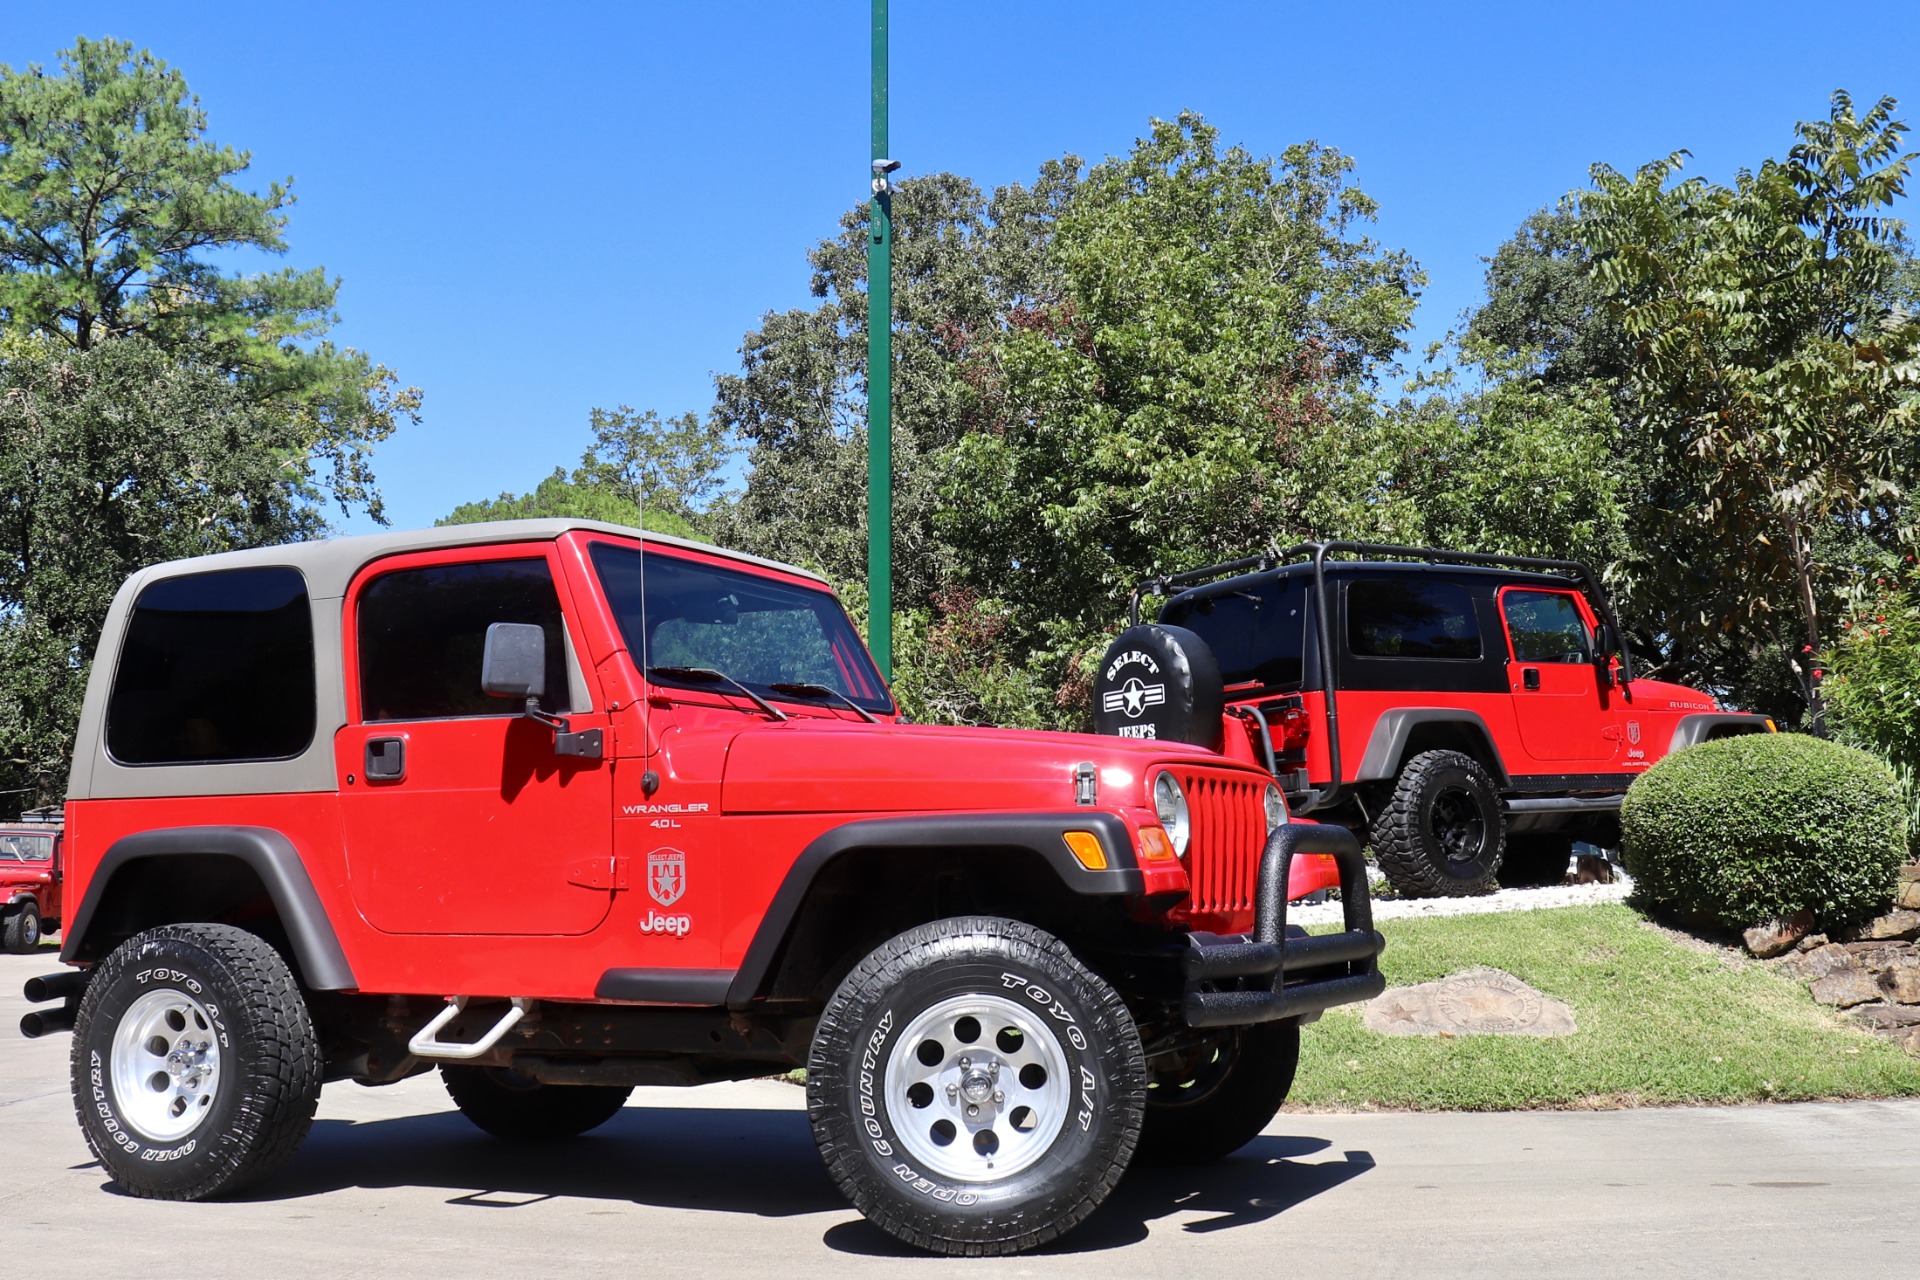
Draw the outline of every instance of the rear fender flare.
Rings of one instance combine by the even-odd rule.
[[[1504,790],[1511,784],[1494,738],[1481,715],[1468,710],[1449,708],[1395,708],[1382,713],[1377,720],[1355,777],[1356,783],[1394,779],[1405,761],[1408,742],[1417,728],[1439,724],[1457,725],[1479,739],[1485,745],[1485,758],[1497,787]]]
[[[777,890],[730,985],[726,997],[728,1006],[741,1009],[750,1004],[768,977],[817,877],[837,858],[860,849],[1015,849],[1038,855],[1069,890],[1080,895],[1137,896],[1145,887],[1127,824],[1115,814],[1094,810],[1031,814],[958,814],[861,820],[835,827],[819,836],[801,852]],[[1070,830],[1094,830],[1107,852],[1108,868],[1092,872],[1078,862],[1064,843],[1063,834]]]
[[[302,980],[311,990],[351,990],[358,985],[298,850],[286,836],[270,828],[239,826],[201,826],[148,830],[123,837],[110,845],[88,882],[87,890],[72,918],[62,945],[61,961],[75,964],[84,952],[89,929],[116,876],[132,864],[148,860],[185,855],[233,858],[249,867],[262,883],[288,936]]]

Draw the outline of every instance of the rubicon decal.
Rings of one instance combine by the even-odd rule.
[[[670,848],[662,848],[648,854],[647,885],[650,896],[662,907],[671,907],[683,896],[686,886],[686,855],[681,851]]]

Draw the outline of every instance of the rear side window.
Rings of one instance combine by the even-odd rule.
[[[311,613],[304,578],[292,568],[258,568],[180,576],[150,584],[136,599],[121,652],[107,711],[106,740],[109,755],[124,765],[155,765],[275,760],[300,755],[312,741],[316,722],[315,660]]]
[[[1557,592],[1522,590],[1507,590],[1502,599],[1515,660],[1524,663],[1557,664],[1583,664],[1591,661],[1590,634],[1572,596]]]
[[[1297,686],[1302,681],[1305,646],[1306,583],[1285,576],[1226,593],[1172,602],[1161,612],[1160,622],[1190,629],[1205,640],[1217,659],[1225,686],[1256,684],[1266,688]]]
[[[1346,613],[1349,648],[1355,656],[1427,659],[1479,659],[1482,653],[1481,639],[1471,597],[1465,588],[1456,584],[1408,578],[1371,577],[1355,579],[1348,588]]]
[[[548,562],[543,558],[432,566],[394,571],[373,579],[359,594],[357,614],[361,712],[363,721],[419,720],[520,714],[519,703],[483,693],[481,679],[486,630],[495,622],[537,624],[545,632],[546,688],[542,709],[563,715],[570,710],[562,614]]]

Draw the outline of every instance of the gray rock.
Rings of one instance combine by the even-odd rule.
[[[1847,947],[1836,944],[1828,944],[1811,951],[1798,952],[1789,956],[1782,965],[1791,975],[1803,981],[1811,982],[1825,977],[1837,969],[1854,966],[1854,957]]]
[[[1863,970],[1850,967],[1836,970],[1810,983],[1810,991],[1814,999],[1822,1004],[1845,1008],[1880,1000],[1882,993],[1873,976]]]
[[[1895,909],[1873,920],[1837,932],[1835,936],[1850,942],[1912,939],[1920,936],[1920,911],[1905,909]]]
[[[1390,989],[1363,1007],[1363,1026],[1384,1035],[1407,1036],[1519,1035],[1528,1036],[1564,1036],[1578,1029],[1570,1007],[1545,995],[1512,976],[1496,969],[1478,968],[1434,982]]]
[[[1847,1016],[1877,1031],[1897,1031],[1913,1027],[1920,1027],[1920,1008],[1904,1005],[1873,1004],[1852,1008]]]
[[[1804,936],[1797,945],[1799,950],[1806,951],[1812,951],[1830,944],[1830,939],[1826,933],[1818,933]]]
[[[1920,880],[1902,882],[1895,900],[1895,906],[1904,909],[1920,909]]]
[[[1889,1000],[1904,1005],[1920,1005],[1920,966],[1910,965],[1900,965],[1883,971],[1880,977],[1880,985]]]
[[[1901,1044],[1907,1053],[1920,1057],[1920,1028],[1915,1028],[1902,1039]]]

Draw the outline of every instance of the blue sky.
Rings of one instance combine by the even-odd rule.
[[[210,114],[210,137],[253,152],[256,179],[296,178],[289,265],[321,265],[344,279],[338,340],[365,350],[426,392],[425,419],[382,447],[376,463],[395,525],[426,525],[462,501],[527,488],[586,447],[591,405],[705,410],[713,373],[734,367],[739,338],[767,310],[807,303],[804,253],[866,189],[867,0],[779,4],[195,3],[190,0],[42,5],[6,0],[0,62],[48,62],[78,34],[127,38],[178,65]],[[1848,11],[1809,4],[1297,4],[894,1],[892,149],[910,174],[952,169],[987,186],[1029,178],[1043,158],[1070,151],[1091,159],[1126,150],[1150,117],[1197,109],[1233,141],[1263,155],[1310,137],[1355,156],[1358,184],[1382,203],[1376,238],[1412,252],[1431,276],[1413,344],[1439,337],[1480,294],[1482,262],[1526,214],[1580,183],[1595,160],[1627,168],[1682,146],[1711,178],[1785,150],[1793,121],[1820,115],[1835,86],[1866,100],[1890,92],[1920,118],[1920,25],[1902,4]]]

